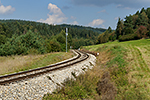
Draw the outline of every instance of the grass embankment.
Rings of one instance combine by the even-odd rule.
[[[73,57],[73,53],[57,52],[56,53],[52,53],[41,55],[28,55],[22,56],[20,55],[14,56],[0,57],[0,75],[8,74],[16,72],[23,71],[36,68],[41,67],[48,66],[46,65],[54,64],[54,63],[62,61],[69,58]]]
[[[97,64],[93,69],[86,72],[86,74],[78,76],[76,80],[77,81],[69,80],[64,83],[64,87],[56,92],[52,95],[48,94],[42,99],[47,100],[51,100],[59,99],[63,100],[70,99],[84,99],[84,98],[88,99],[99,100],[99,99],[106,100],[110,100],[114,99],[119,100],[149,100],[150,98],[150,59],[150,39],[144,39],[142,40],[131,41],[125,42],[116,42],[118,41],[97,45],[84,47],[84,49],[92,51],[99,52],[100,54],[97,58]]]

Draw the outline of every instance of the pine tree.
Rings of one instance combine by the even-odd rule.
[[[124,26],[127,28],[132,28],[133,30],[134,25],[133,24],[133,20],[131,15],[127,16],[126,17],[125,19],[126,19],[124,23]]]
[[[140,12],[140,14],[144,12],[145,12],[147,11],[143,8],[145,7],[143,7]]]
[[[149,20],[149,25],[150,23],[150,8],[147,8],[146,13]]]
[[[111,27],[109,26],[108,30],[107,28],[108,33],[111,33],[112,31]]]
[[[139,15],[139,11],[137,11],[135,15]]]
[[[117,25],[116,31],[117,39],[119,38],[119,35],[122,35],[122,31],[124,27],[123,22],[124,21],[119,18]]]
[[[139,16],[137,25],[139,26],[143,25],[141,26],[147,26],[148,24],[149,19],[148,18],[145,12],[142,12]]]

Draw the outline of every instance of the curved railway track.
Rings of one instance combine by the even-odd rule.
[[[20,81],[25,79],[34,77],[40,75],[47,73],[51,71],[58,70],[63,68],[68,67],[72,65],[76,64],[85,60],[90,56],[86,53],[81,51],[75,50],[74,49],[74,53],[78,54],[77,55],[76,57],[62,62],[50,65],[45,67],[39,68],[34,69],[26,71],[16,73],[2,76],[0,76],[0,85],[2,85],[14,82]]]

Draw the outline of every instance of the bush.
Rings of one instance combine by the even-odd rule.
[[[120,42],[123,41],[136,40],[140,38],[136,35],[138,34],[129,34],[127,35],[119,36],[119,40]]]
[[[141,26],[137,29],[136,33],[139,38],[146,38],[147,37],[147,33],[148,33],[147,27],[143,26]]]
[[[30,31],[25,34],[19,36],[15,34],[16,35],[11,36],[13,37],[11,38],[4,44],[0,46],[0,55],[3,56],[12,55],[29,54],[30,52],[31,50],[33,54],[34,51],[37,51],[34,53],[38,53],[42,54],[46,52],[46,49],[44,45],[45,45],[45,41],[43,40],[41,36],[36,33],[34,33]]]
[[[55,39],[50,40],[49,45],[51,46],[51,50],[49,51],[53,52],[57,52],[61,51],[61,46],[58,41],[54,38]]]
[[[7,37],[5,35],[1,35],[0,33],[0,45],[5,43],[7,41]]]
[[[134,32],[135,31],[131,28],[128,28],[128,27],[124,29],[124,32],[127,36],[129,34],[133,34]]]

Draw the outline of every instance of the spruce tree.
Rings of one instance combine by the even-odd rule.
[[[124,28],[123,22],[124,21],[119,18],[117,25],[116,31],[117,39],[120,37],[118,36],[122,34],[123,27]]]

